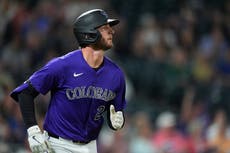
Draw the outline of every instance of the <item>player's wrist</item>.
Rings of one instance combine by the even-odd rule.
[[[38,125],[36,125],[29,127],[27,130],[28,136],[34,135],[38,133],[41,133],[41,131]]]

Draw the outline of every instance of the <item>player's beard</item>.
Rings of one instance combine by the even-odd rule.
[[[104,50],[105,51],[113,47],[113,42],[110,43],[103,38],[102,38],[94,44],[91,46],[96,50]]]

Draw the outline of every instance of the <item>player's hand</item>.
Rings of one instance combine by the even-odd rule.
[[[121,111],[117,111],[116,113],[114,106],[115,105],[110,105],[110,120],[113,127],[113,128],[117,130],[118,129],[122,128],[124,121],[123,112]]]
[[[37,126],[39,125],[34,125],[36,126],[33,126],[27,129],[28,136],[28,140],[30,148],[32,152],[33,153],[55,153],[54,151],[47,140],[45,140],[44,136],[41,131],[39,127]]]

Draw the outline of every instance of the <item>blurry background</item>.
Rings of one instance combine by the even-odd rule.
[[[12,89],[24,82],[31,74],[53,57],[62,55],[78,48],[72,30],[72,25],[76,16],[87,10],[95,8],[102,8],[112,17],[121,19],[121,23],[115,27],[116,33],[113,50],[107,52],[108,56],[118,63],[125,73],[127,81],[127,98],[126,123],[124,129],[114,133],[105,125],[99,139],[99,153],[225,153],[230,152],[230,128],[229,124],[230,102],[230,1],[224,0],[121,0],[0,0],[0,153],[25,153],[29,152],[26,133],[18,106],[9,96]],[[48,103],[49,95],[37,97],[37,117],[41,126]]]

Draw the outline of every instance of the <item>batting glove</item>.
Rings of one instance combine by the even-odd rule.
[[[118,129],[122,128],[124,121],[123,112],[121,111],[117,111],[116,113],[114,106],[115,105],[110,105],[110,120],[113,127],[113,128],[117,130]]]
[[[47,140],[45,140],[44,136],[41,131],[39,127],[37,126],[39,125],[34,125],[36,126],[33,126],[27,129],[28,136],[28,140],[30,148],[32,152],[33,153],[55,153],[54,151]]]

